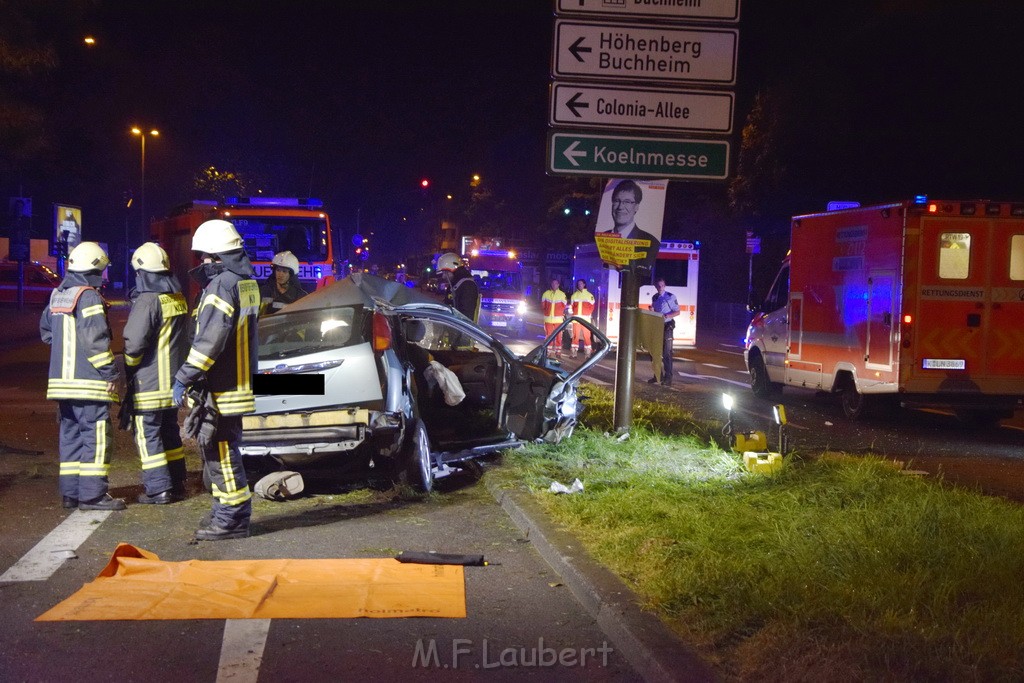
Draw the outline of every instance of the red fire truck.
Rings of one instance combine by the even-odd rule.
[[[1011,415],[1024,399],[1024,265],[1024,203],[981,201],[938,201],[923,198],[792,218],[791,250],[764,302],[759,306],[747,332],[745,356],[753,392],[764,397],[783,385],[839,393],[845,415],[855,420],[873,405],[936,406],[950,408],[964,421],[983,425]]]
[[[527,306],[522,273],[522,267],[515,250],[503,247],[504,241],[499,238],[464,237],[462,241],[462,255],[479,287],[481,298],[479,325],[489,327],[516,336],[521,336],[524,330],[524,317],[527,311]]]
[[[321,279],[334,273],[334,242],[329,218],[319,199],[258,197],[248,198],[231,197],[222,202],[198,200],[175,207],[167,217],[151,223],[151,235],[168,253],[173,269],[192,298],[199,292],[186,273],[198,263],[197,256],[191,250],[191,239],[196,228],[204,221],[215,218],[226,219],[236,226],[259,281],[268,278],[272,274],[271,259],[279,251],[291,251],[300,262],[299,280],[302,287],[308,291],[314,290]]]

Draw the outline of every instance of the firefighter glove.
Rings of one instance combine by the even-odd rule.
[[[173,386],[173,401],[176,406],[181,407],[185,405],[187,387],[179,380],[175,380]]]

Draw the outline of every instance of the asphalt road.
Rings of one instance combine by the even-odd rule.
[[[252,538],[194,545],[189,540],[211,498],[200,487],[197,461],[190,459],[190,499],[167,506],[131,505],[141,489],[136,455],[127,433],[116,433],[110,492],[129,501],[128,510],[79,520],[85,513],[62,510],[57,492],[55,403],[44,400],[47,350],[35,337],[35,314],[13,316],[0,346],[0,550],[0,575],[18,565],[36,547],[44,570],[30,568],[28,576],[0,582],[0,677],[4,680],[256,681],[261,680],[463,680],[485,675],[501,680],[528,675],[538,680],[630,681],[639,678],[595,621],[478,480],[467,478],[446,481],[441,492],[425,498],[404,498],[393,492],[311,484],[318,494],[282,504],[255,499]],[[34,622],[37,617],[94,579],[121,541],[151,551],[167,561],[243,559],[392,557],[399,551],[417,550],[485,555],[491,566],[466,568],[467,618],[273,620],[264,624],[223,620]],[[549,664],[550,652],[575,652],[570,665]],[[61,536],[74,521],[81,520],[80,537]],[[416,657],[435,647],[437,658]],[[589,655],[585,667],[579,664],[583,651]]]

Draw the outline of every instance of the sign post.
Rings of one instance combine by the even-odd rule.
[[[663,193],[669,180],[721,181],[729,176],[730,142],[710,137],[732,134],[735,97],[730,88],[736,84],[739,30],[728,25],[739,21],[740,0],[703,0],[699,2],[627,2],[623,0],[557,0],[551,68],[552,81],[546,166],[549,174],[631,179],[618,183],[631,189],[613,200],[614,229],[598,229],[594,235],[603,261],[622,270],[620,334],[616,366],[614,425],[617,432],[630,429],[639,301],[640,275],[655,265],[661,220],[652,236],[653,220],[634,217],[644,195],[635,183],[660,179]],[[638,271],[638,245],[650,243],[650,263]]]
[[[613,405],[613,428],[617,431],[628,430],[631,424],[632,404],[632,385],[635,373],[634,362],[636,350],[636,333],[639,302],[639,283],[634,268],[631,264],[622,270],[621,315],[619,338],[620,342],[616,353],[616,390]]]

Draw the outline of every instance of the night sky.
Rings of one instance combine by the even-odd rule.
[[[351,229],[358,207],[372,207],[414,190],[422,177],[430,178],[436,191],[466,193],[470,174],[480,173],[494,192],[519,206],[526,234],[546,218],[550,197],[563,180],[546,176],[544,155],[554,3],[549,0],[267,2],[95,1],[78,14],[54,15],[38,38],[55,46],[62,62],[42,83],[36,101],[46,110],[55,141],[46,158],[0,171],[0,190],[35,197],[37,219],[48,225],[47,207],[54,200],[82,206],[87,236],[114,239],[123,232],[122,192],[139,188],[140,141],[127,132],[133,123],[160,129],[162,137],[146,142],[146,209],[153,216],[191,198],[190,179],[205,166],[241,171],[261,181],[268,195],[321,196],[339,228]],[[741,9],[739,74],[732,168],[736,173],[742,128],[757,92],[772,92],[787,116],[773,162],[786,180],[760,218],[767,225],[784,225],[788,214],[821,210],[829,199],[880,201],[920,194],[1007,199],[1024,198],[1024,137],[1021,130],[1024,66],[1019,47],[1024,3],[983,0],[822,2],[747,0]],[[726,183],[672,184],[669,202],[686,203],[699,193],[725,209]],[[738,235],[753,219],[736,216],[733,225]],[[94,48],[80,44],[85,33],[97,36]]]

